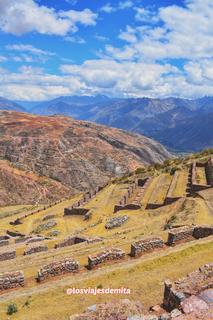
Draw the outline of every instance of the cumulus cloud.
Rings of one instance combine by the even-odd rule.
[[[0,0],[0,29],[5,32],[14,34],[15,35],[21,35],[25,33],[32,32],[37,32],[41,34],[56,35],[63,36],[71,32],[76,32],[78,29],[78,23],[86,26],[91,25],[95,25],[96,21],[97,15],[87,8],[82,11],[74,11],[76,10],[62,11],[58,12],[52,8],[41,6],[33,0],[6,0]]]
[[[12,45],[7,45],[6,48],[7,50],[21,52],[28,52],[35,55],[53,56],[55,55],[55,53],[48,51],[43,50],[35,47],[31,45],[21,44],[14,44]]]

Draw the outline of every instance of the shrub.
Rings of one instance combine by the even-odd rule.
[[[11,315],[17,312],[18,310],[18,309],[16,305],[17,304],[9,304],[7,310],[7,314],[10,315]]]

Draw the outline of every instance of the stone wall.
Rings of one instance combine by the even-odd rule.
[[[213,235],[213,226],[202,225],[200,226],[183,227],[175,229],[171,229],[168,234],[168,239],[167,244],[170,245],[174,245],[179,243],[180,242],[184,242],[196,239],[198,239],[206,237]]]
[[[55,245],[55,248],[60,248],[68,246],[71,246],[79,243],[86,242],[87,240],[87,238],[82,236],[70,236],[72,237],[68,237],[61,242]]]
[[[213,158],[210,158],[207,162],[205,166],[206,176],[208,185],[209,185],[213,186]]]
[[[119,260],[124,258],[125,256],[125,252],[122,250],[117,248],[113,248],[111,249],[107,249],[95,255],[92,255],[88,257],[88,268],[91,269],[95,268],[98,265],[106,262],[109,261]]]
[[[210,167],[210,165],[206,171],[207,165],[207,163],[202,163],[196,162],[194,161],[191,166],[191,193],[192,195],[199,191],[201,191],[211,187],[211,185],[207,184],[201,184],[197,183],[196,178],[196,167],[204,167],[205,169],[205,173],[210,173],[212,172]],[[207,183],[209,179],[208,178],[206,174],[207,181]]]
[[[29,248],[24,251],[24,255],[30,255],[36,253],[48,251],[48,247],[45,245],[42,246],[42,245],[38,246],[34,246]]]
[[[54,277],[63,274],[70,273],[74,273],[78,271],[79,269],[79,262],[78,262],[73,259],[68,259],[67,257],[67,259],[49,264],[44,266],[38,271],[37,280],[39,282],[43,281],[51,277]]]
[[[0,291],[9,289],[14,288],[21,286],[23,287],[24,285],[24,275],[22,271],[16,271],[18,272],[13,272],[0,274]]]
[[[64,216],[77,215],[84,216],[91,210],[89,209],[83,208],[77,207],[79,208],[65,208],[64,211]]]
[[[193,233],[193,237],[197,239],[202,238],[203,238],[213,235],[213,226],[197,226],[195,227],[194,228]]]
[[[160,238],[151,238],[149,239],[142,239],[138,241],[133,243],[131,246],[131,251],[130,255],[133,257],[137,257],[143,254],[144,253],[152,251],[156,249],[163,248],[164,244],[163,240]]]
[[[164,286],[165,284],[164,293],[164,299],[163,304],[166,309],[170,311],[176,308],[181,309],[183,301],[187,298],[192,295],[194,296],[198,294],[202,291],[213,287],[213,264],[208,264],[187,275],[187,277],[178,280],[173,283],[169,280],[165,281]]]
[[[193,236],[194,227],[181,227],[183,228],[171,229],[168,233],[168,237],[167,244],[171,246],[172,245],[174,245],[180,242],[184,242],[189,241],[194,239]]]
[[[127,191],[122,197],[119,202],[119,203],[114,206],[114,213],[115,213],[121,210],[137,210],[141,208],[141,200],[147,188],[151,181],[151,177],[144,179],[139,179],[137,180],[132,184],[128,187]],[[130,204],[129,202],[131,197],[132,198],[133,198]]]
[[[8,245],[9,245],[9,240],[0,240],[0,247],[2,247]]]
[[[73,205],[69,207],[64,209],[64,215],[81,215],[83,216],[89,212],[89,209],[79,208],[82,206],[88,203],[97,193],[103,189],[106,185],[102,185],[104,186],[95,187],[97,188],[91,190],[84,194],[80,200],[76,201]]]
[[[14,250],[10,251],[8,251],[0,252],[0,261],[10,260],[16,258],[16,251]]]

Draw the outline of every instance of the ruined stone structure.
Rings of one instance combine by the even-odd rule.
[[[169,246],[177,244],[181,242],[184,242],[189,241],[194,239],[193,236],[194,227],[189,227],[185,226],[187,227],[183,227],[175,229],[171,229],[168,233],[168,240],[167,242]]]
[[[106,262],[109,261],[119,260],[124,258],[125,256],[125,252],[122,250],[117,248],[113,248],[111,249],[107,249],[102,252],[95,255],[92,255],[88,257],[88,268],[91,269],[95,268],[98,265]]]
[[[174,245],[179,243],[201,238],[207,237],[213,235],[213,226],[209,226],[203,225],[204,226],[199,226],[183,227],[175,229],[171,229],[168,234],[168,239],[167,244],[170,245]]]
[[[188,298],[193,295],[194,296],[198,295],[202,292],[208,289],[213,288],[213,264],[207,264],[196,271],[188,275],[184,278],[174,282],[174,283],[170,282],[169,280],[165,281],[164,298],[163,304],[165,308],[169,311],[174,310],[172,309],[179,308],[177,309],[183,308],[184,304]]]
[[[172,204],[174,202],[182,198],[180,197],[182,196],[174,196],[174,191],[176,187],[177,181],[179,176],[179,172],[177,169],[174,174],[170,185],[164,202],[164,205]]]
[[[61,242],[55,245],[55,248],[60,248],[68,246],[71,246],[79,243],[86,242],[87,240],[87,238],[82,236],[70,236],[72,237],[68,237]]]
[[[7,230],[7,232],[6,232],[8,236],[13,237],[24,237],[25,235],[19,232],[15,232],[13,231]]]
[[[93,238],[82,236],[72,236],[68,237],[61,242],[57,244],[55,244],[55,248],[62,248],[68,246],[70,246],[85,242],[88,243],[93,243],[102,241],[103,239],[99,237],[91,237]]]
[[[144,253],[152,251],[156,249],[163,248],[164,244],[163,240],[160,238],[150,238],[148,239],[142,239],[138,241],[133,243],[131,246],[131,251],[130,255],[133,257],[137,257],[143,254]]]
[[[65,208],[64,211],[64,216],[76,215],[85,216],[90,210],[91,209],[81,208],[79,207],[75,208],[69,207],[71,208]]]
[[[114,228],[119,227],[125,223],[125,222],[130,218],[126,215],[123,216],[115,217],[111,219],[106,223],[105,227],[106,229],[110,229]]]
[[[0,240],[0,247],[2,247],[8,245],[9,245],[9,240]]]
[[[6,250],[8,251],[0,252],[0,261],[10,260],[16,258],[16,251],[14,250],[10,250],[12,251]]]
[[[24,285],[24,275],[22,271],[18,271],[16,272],[4,273],[0,274],[0,291],[9,289],[14,288],[21,286],[23,287]]]
[[[115,213],[121,210],[137,210],[141,208],[141,200],[147,188],[151,181],[151,178],[149,177],[150,178],[134,180],[136,181],[135,182],[129,186],[125,195],[120,199],[119,203],[114,206],[114,213]],[[129,202],[131,198],[131,200],[133,201]]]
[[[194,161],[191,165],[191,194],[193,195],[197,192],[212,187],[212,180],[213,170],[212,163],[212,159],[209,160],[209,161],[205,163],[201,163]],[[198,167],[202,167],[205,169],[206,179],[208,184],[201,184],[197,182],[196,177],[196,168]]]
[[[63,274],[70,273],[74,273],[78,271],[79,269],[79,262],[75,261],[74,259],[70,259],[66,258],[65,260],[54,262],[50,264],[44,266],[38,271],[37,280],[39,282],[43,281],[51,277],[54,277]]]
[[[48,247],[45,245],[42,246],[42,245],[38,246],[33,246],[29,248],[24,251],[24,255],[30,255],[36,253],[48,251]]]
[[[64,216],[75,215],[80,215],[85,216],[90,210],[91,209],[82,208],[80,207],[86,204],[100,191],[106,186],[104,185],[102,186],[96,187],[95,189],[88,191],[90,192],[85,193],[81,199],[77,201],[70,207],[64,209]]]

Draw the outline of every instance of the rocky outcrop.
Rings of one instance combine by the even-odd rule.
[[[79,269],[79,263],[73,259],[70,259],[66,258],[65,260],[54,262],[50,264],[44,266],[38,271],[37,280],[39,282],[43,281],[49,278],[68,273],[74,273],[78,271]]]
[[[113,248],[111,249],[107,249],[102,252],[99,253],[94,255],[90,255],[88,258],[88,269],[92,269],[99,265],[108,261],[111,261],[123,259],[125,256],[125,252],[122,250],[117,248]]]
[[[137,257],[143,254],[144,253],[150,252],[156,249],[163,248],[164,244],[163,240],[160,238],[151,238],[149,239],[142,239],[138,241],[133,243],[131,246],[131,251],[130,255],[133,257]]]
[[[0,240],[0,247],[2,247],[8,245],[9,245],[9,240]]]
[[[112,218],[106,223],[105,228],[107,229],[111,229],[122,226],[122,225],[130,218],[126,215],[122,216],[117,216],[113,218]]]
[[[24,285],[24,273],[21,271],[16,271],[18,272],[13,272],[0,274],[0,291],[18,287],[20,286],[23,287]]]

